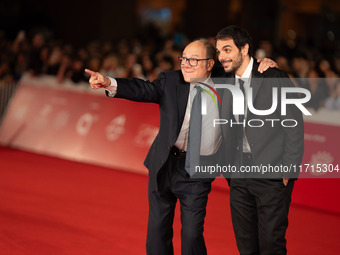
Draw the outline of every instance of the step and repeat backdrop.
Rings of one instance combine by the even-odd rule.
[[[11,100],[0,126],[0,144],[37,153],[93,164],[144,174],[148,174],[143,162],[149,148],[158,131],[159,121],[158,105],[154,104],[133,102],[121,99],[111,99],[106,97],[103,91],[97,91],[91,90],[88,84],[76,85],[70,82],[58,84],[54,77],[47,76],[36,78],[25,75],[21,80],[17,90]],[[340,194],[340,154],[339,150],[340,124],[340,112],[321,110],[305,118],[305,152],[303,162],[299,170],[301,178],[297,181],[293,195],[293,203],[303,206],[340,213],[340,203],[338,198]],[[226,189],[227,182],[219,177],[214,183],[215,187]]]

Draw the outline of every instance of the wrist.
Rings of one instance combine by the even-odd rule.
[[[110,86],[111,84],[111,80],[107,77],[105,77],[105,86],[106,88]]]

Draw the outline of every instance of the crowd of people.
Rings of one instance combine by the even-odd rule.
[[[118,78],[129,78],[136,77],[153,81],[161,72],[180,68],[178,57],[189,40],[183,36],[180,41],[177,37],[170,37],[160,40],[150,40],[146,41],[140,38],[123,39],[112,42],[93,41],[82,47],[77,47],[73,45],[64,43],[60,40],[50,39],[43,33],[38,32],[31,36],[27,36],[24,31],[19,31],[17,37],[12,40],[6,38],[5,33],[0,31],[0,79],[9,82],[17,82],[24,72],[28,72],[33,76],[44,74],[56,76],[58,83],[62,84],[65,79],[70,79],[76,84],[83,81],[87,82],[89,78],[84,71],[85,68],[100,72],[105,75]],[[258,43],[254,56],[258,58],[268,57],[276,61],[280,69],[289,74],[291,78],[312,78],[310,79],[296,79],[295,85],[309,89],[313,97],[306,105],[316,110],[324,107],[331,110],[340,110],[340,79],[335,79],[340,77],[340,56],[324,57],[321,50],[309,49],[305,47],[301,47],[292,54],[287,54],[282,51],[275,50],[271,42],[265,40]],[[214,41],[213,36],[209,40]]]
[[[71,79],[75,84],[83,81],[88,82],[88,77],[83,70],[86,68],[101,72],[106,75],[122,78],[136,77],[151,80],[155,79],[160,72],[175,69],[179,69],[178,57],[183,49],[181,45],[175,45],[173,40],[165,40],[157,45],[153,42],[143,43],[136,38],[131,40],[122,39],[115,42],[104,42],[94,41],[89,43],[83,47],[76,47],[73,45],[63,43],[57,40],[47,40],[43,33],[35,33],[30,41],[26,36],[24,31],[20,31],[17,36],[13,41],[7,40],[4,36],[0,34],[0,79],[4,79],[8,81],[15,81],[19,80],[22,74],[27,71],[33,76],[38,76],[42,74],[52,75],[56,75],[60,84],[66,79]]]

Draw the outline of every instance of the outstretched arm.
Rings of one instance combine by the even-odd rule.
[[[85,72],[91,75],[89,81],[91,88],[96,89],[102,88],[106,90],[106,93],[109,97],[122,98],[134,101],[145,102],[150,102],[159,103],[160,98],[165,84],[165,77],[164,72],[160,74],[157,79],[152,82],[136,78],[129,79],[121,78],[111,78],[105,77],[101,74],[99,72],[95,72],[85,68]]]

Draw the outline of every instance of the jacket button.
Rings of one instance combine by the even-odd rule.
[[[168,150],[171,150],[171,148],[172,147],[168,146]]]
[[[163,160],[162,159],[161,164],[164,164],[165,161]]]

